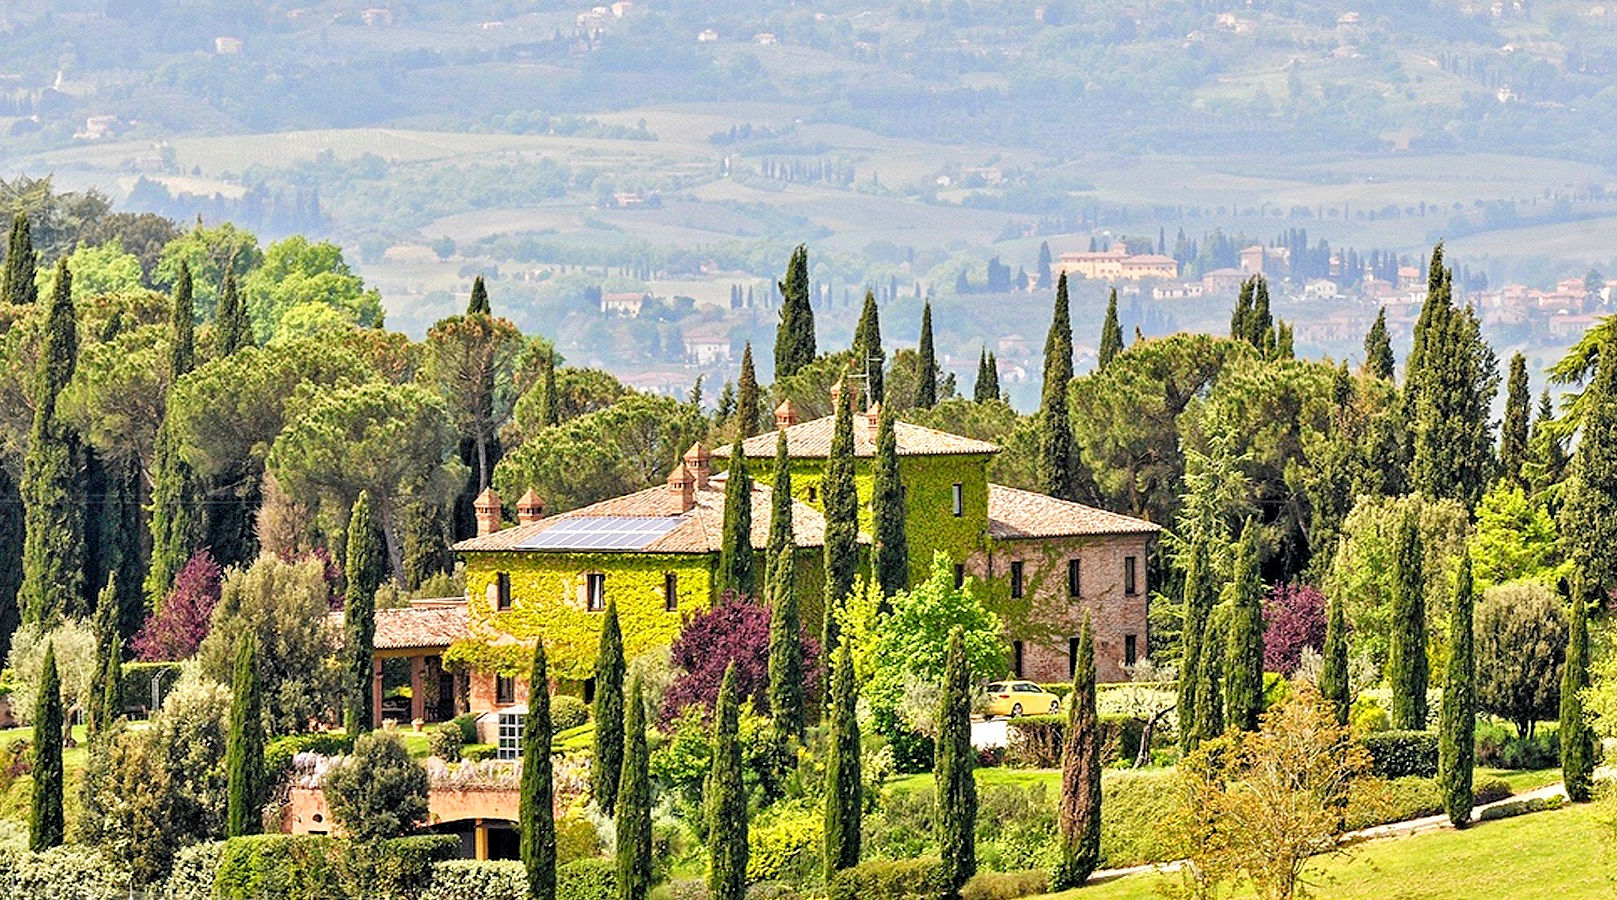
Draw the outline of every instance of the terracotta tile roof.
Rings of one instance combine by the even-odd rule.
[[[562,522],[595,517],[680,518],[680,524],[633,552],[648,553],[717,553],[721,548],[724,514],[724,474],[711,477],[707,487],[694,490],[694,507],[681,513],[678,495],[667,485],[660,485],[553,516],[528,524],[504,528],[489,535],[468,539],[455,544],[452,549],[458,552],[534,550],[520,545]],[[798,548],[822,547],[825,518],[812,506],[793,500],[793,534]],[[767,549],[772,497],[770,486],[754,481],[752,496],[752,543],[756,549]],[[559,547],[546,549],[568,552]]]
[[[415,605],[405,608],[377,610],[374,646],[376,650],[397,650],[427,648],[444,648],[469,633],[467,607],[465,602],[428,605]],[[336,616],[340,622],[341,614],[337,612]]]
[[[988,499],[989,535],[996,539],[1034,538],[1126,534],[1153,534],[1161,530],[1158,525],[1145,520],[998,484],[990,484]]]
[[[996,454],[1001,449],[996,444],[903,422],[895,422],[895,433],[898,456]],[[829,455],[835,424],[835,415],[824,417],[785,428],[789,456],[796,458],[825,458]],[[855,452],[856,457],[875,457],[875,435],[867,414],[855,414],[853,425]],[[750,437],[742,444],[749,459],[773,458],[776,448],[778,431],[772,431]],[[713,457],[728,458],[731,448],[728,444],[712,450]]]

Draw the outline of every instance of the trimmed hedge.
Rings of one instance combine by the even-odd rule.
[[[140,707],[151,713],[152,679],[156,676],[160,676],[158,697],[159,705],[177,683],[181,675],[182,667],[180,662],[127,662],[121,666],[122,692],[126,706]]]
[[[1366,735],[1360,740],[1372,759],[1373,772],[1384,778],[1393,779],[1411,776],[1430,778],[1436,775],[1438,768],[1438,735],[1431,731],[1385,731]]]
[[[291,767],[293,758],[300,753],[311,752],[326,756],[346,755],[352,752],[355,738],[344,733],[310,733],[284,736],[270,741],[265,745],[264,758],[267,784],[278,783]]]
[[[748,853],[746,877],[748,882],[782,882],[807,883],[822,869],[823,849],[823,819],[815,813],[805,811],[775,816],[763,823],[754,821],[748,828]]]
[[[1478,813],[1479,821],[1489,821],[1560,808],[1565,802],[1563,797],[1556,795],[1548,797],[1537,797],[1523,800],[1500,803],[1482,810]]]
[[[1007,721],[1007,761],[1012,765],[1035,768],[1052,768],[1060,766],[1067,713],[1012,718]],[[1103,715],[1098,718],[1103,767],[1121,758],[1132,759],[1138,748],[1145,724],[1143,720],[1126,715]]]
[[[587,723],[589,716],[589,708],[582,699],[568,695],[556,695],[551,700],[551,713],[553,734],[579,727]]]
[[[0,855],[0,897],[36,900],[125,900],[131,893],[131,875],[126,871],[122,871],[95,850],[80,846],[61,846],[42,852],[25,851]]]
[[[1475,805],[1479,806],[1497,802],[1509,798],[1514,792],[1509,783],[1502,778],[1490,777],[1481,780],[1474,784],[1473,792]]]
[[[454,858],[460,851],[460,839],[452,835],[429,835],[392,839],[369,845],[325,836],[303,835],[257,835],[226,840],[215,879],[215,897],[219,900],[258,900],[269,896],[281,900],[330,900],[336,898],[412,898],[419,896],[432,881],[433,864]]]
[[[601,857],[576,860],[557,868],[556,900],[616,900],[617,890],[615,865],[612,859]]]
[[[1050,872],[1035,869],[1012,872],[981,872],[972,877],[961,889],[961,900],[1014,900],[1048,892],[1050,883]]]
[[[433,863],[430,884],[419,900],[528,900],[528,885],[523,863],[510,860],[473,860],[458,859]]]
[[[891,860],[871,860],[837,873],[828,886],[828,900],[932,900],[945,894],[944,871],[940,860],[936,856],[911,859]]]

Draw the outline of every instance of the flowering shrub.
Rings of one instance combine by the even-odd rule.
[[[185,659],[193,655],[209,631],[212,612],[220,599],[222,571],[207,549],[195,553],[176,575],[174,583],[159,609],[150,615],[130,643],[138,659],[147,662]]]
[[[1322,649],[1326,628],[1326,600],[1323,594],[1309,585],[1275,585],[1264,605],[1263,614],[1265,625],[1264,648],[1264,667],[1266,671],[1288,674],[1297,669],[1303,648]]]
[[[736,664],[737,684],[742,700],[749,699],[762,715],[768,712],[768,672],[770,609],[750,598],[727,591],[713,608],[693,617],[686,623],[672,647],[672,662],[685,673],[676,680],[665,695],[662,710],[662,723],[670,723],[688,706],[700,706],[705,712],[713,707],[726,670],[732,661]],[[819,647],[811,638],[801,637],[808,693],[812,697]]]

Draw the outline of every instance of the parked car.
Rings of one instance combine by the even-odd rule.
[[[986,720],[1000,715],[1012,717],[1031,715],[1053,714],[1060,710],[1059,697],[1034,683],[1026,681],[1005,681],[991,683],[986,686],[987,700],[984,716]]]

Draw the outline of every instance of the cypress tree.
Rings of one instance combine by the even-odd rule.
[[[1061,789],[1058,821],[1062,842],[1062,858],[1052,876],[1052,889],[1059,890],[1083,885],[1098,866],[1100,854],[1102,792],[1099,729],[1096,702],[1096,679],[1092,628],[1086,614],[1079,641],[1062,758]]]
[[[856,715],[857,697],[850,649],[844,645],[838,649],[831,670],[830,736],[828,745],[824,810],[824,853],[825,879],[828,884],[838,871],[858,865],[861,849],[862,781],[860,766],[860,731]]]
[[[938,366],[935,354],[930,301],[923,305],[923,312],[918,350],[920,366],[915,404],[918,408],[929,409],[936,405],[937,397]]]
[[[0,654],[9,654],[11,637],[21,622],[20,594],[26,513],[21,497],[20,485],[6,466],[0,465]]]
[[[1372,376],[1391,381],[1395,373],[1395,361],[1385,315],[1385,307],[1378,309],[1378,316],[1366,336],[1364,343],[1366,369]]]
[[[1388,663],[1388,677],[1392,689],[1391,719],[1394,729],[1421,730],[1426,727],[1427,713],[1426,696],[1428,677],[1424,583],[1418,512],[1412,508],[1405,513],[1399,526],[1394,549],[1394,589]]]
[[[482,275],[477,275],[474,279],[466,315],[491,315],[491,306],[484,278]]]
[[[1588,802],[1592,797],[1592,778],[1595,765],[1595,738],[1585,710],[1584,695],[1590,685],[1590,659],[1587,604],[1581,584],[1573,589],[1568,639],[1560,687],[1560,713],[1558,733],[1564,786],[1569,799],[1574,802]]]
[[[796,590],[796,574],[791,548],[783,550],[771,568],[770,595],[771,614],[769,636],[769,703],[776,732],[783,737],[802,738],[806,723],[806,701],[804,687],[804,662],[799,635],[801,631],[801,616]]]
[[[530,900],[554,900],[556,892],[557,835],[554,814],[551,745],[553,731],[546,652],[542,640],[536,640],[531,664],[528,704],[521,737],[521,760],[519,815],[519,855],[525,870]]]
[[[118,600],[117,573],[113,571],[98,596],[95,623],[96,649],[95,675],[90,696],[86,698],[85,718],[88,733],[93,738],[106,730],[122,713],[122,646]],[[99,693],[93,688],[99,684]]]
[[[1221,735],[1225,730],[1223,687],[1226,654],[1222,651],[1225,645],[1227,609],[1216,606],[1208,618],[1207,628],[1202,641],[1202,651],[1199,655],[1198,664],[1199,671],[1195,682],[1194,717],[1197,743]]]
[[[1001,393],[995,352],[989,351],[987,358],[987,366],[985,371],[988,387],[983,391],[985,400],[996,400],[1001,399]]]
[[[171,342],[169,368],[169,380],[171,385],[195,367],[193,280],[187,263],[182,261],[171,301],[170,328]]]
[[[83,506],[85,494],[82,447],[75,432],[57,417],[57,397],[71,379],[77,362],[77,335],[70,273],[65,259],[58,262],[53,292],[46,311],[34,390],[35,409],[24,465],[21,493],[24,506],[23,580],[19,600],[24,622],[52,625],[64,609],[76,607],[84,594],[86,519]]]
[[[896,447],[896,431],[893,414],[885,407],[879,414],[876,452],[873,467],[873,492],[871,502],[873,521],[872,567],[876,581],[884,597],[890,597],[909,587],[909,566],[904,493]]]
[[[852,431],[852,414],[845,396],[836,411],[833,436],[821,488],[825,521],[824,553],[825,567],[825,609],[822,650],[828,656],[837,647],[839,630],[834,613],[852,592],[858,565],[858,504],[855,481],[854,441]]]
[[[616,874],[618,900],[646,900],[652,881],[652,834],[651,823],[652,793],[649,771],[649,754],[646,735],[643,689],[637,675],[632,683],[625,715],[625,752],[616,808]]]
[[[1525,355],[1517,351],[1510,360],[1504,416],[1501,425],[1498,449],[1500,476],[1525,490],[1527,486],[1524,471],[1528,448],[1531,410],[1531,401]]]
[[[63,712],[60,680],[53,643],[47,649],[42,669],[40,689],[34,717],[33,748],[33,788],[31,802],[30,835],[29,850],[40,852],[61,845],[64,839],[65,825],[63,807],[64,774],[62,753],[63,743]]]
[[[1559,484],[1565,475],[1569,459],[1555,422],[1554,406],[1547,389],[1541,391],[1538,410],[1529,438],[1529,468],[1531,487],[1535,493],[1553,485]]]
[[[216,323],[218,331],[220,356],[229,356],[238,350],[252,345],[253,338],[245,304],[239,294],[235,275],[232,271],[226,273],[225,279],[219,302]]]
[[[1205,538],[1199,538],[1187,549],[1182,602],[1184,610],[1181,668],[1178,687],[1179,733],[1181,753],[1187,754],[1195,749],[1204,738],[1212,736],[1201,732],[1196,719],[1196,698],[1200,680],[1207,676],[1203,657],[1218,650],[1207,642],[1207,632],[1215,600],[1214,575]]]
[[[714,721],[712,761],[705,792],[706,807],[705,814],[709,847],[708,893],[711,900],[745,900],[748,851],[747,799],[739,733],[739,709],[737,693],[735,663],[731,661],[721,684]]]
[[[541,424],[545,426],[560,424],[560,410],[555,375],[555,357],[553,352],[546,354],[542,369],[540,386],[542,403]]]
[[[1254,282],[1252,311],[1248,320],[1248,333],[1245,338],[1266,358],[1273,358],[1275,351],[1274,321],[1271,312],[1270,300],[1266,279],[1261,275],[1256,275],[1252,278]]]
[[[202,525],[197,514],[200,497],[193,471],[181,455],[178,436],[174,434],[170,416],[165,413],[154,439],[150,509],[151,557],[144,584],[147,605],[153,609],[159,609],[178,572],[198,547]]]
[[[1445,798],[1445,809],[1452,823],[1459,828],[1468,824],[1474,803],[1473,770],[1475,755],[1476,695],[1473,617],[1475,598],[1470,555],[1463,551],[1457,578],[1455,604],[1450,626],[1451,657],[1448,666],[1440,714],[1439,783]]]
[[[344,617],[345,652],[348,665],[348,679],[344,710],[344,723],[349,735],[357,735],[370,729],[374,719],[373,700],[376,593],[386,571],[385,551],[379,539],[380,532],[373,515],[368,491],[362,491],[351,509],[346,538]]]
[[[880,331],[878,307],[873,292],[867,290],[860,318],[856,327],[853,344],[856,371],[865,371],[868,376],[866,380],[869,404],[884,403],[884,372],[885,356]]]
[[[1052,255],[1047,242],[1041,242],[1037,261],[1038,273],[1035,285],[1036,289],[1049,289],[1051,282]]]
[[[1435,498],[1453,498],[1472,508],[1492,479],[1494,460],[1489,415],[1498,380],[1496,357],[1481,335],[1479,323],[1471,309],[1454,306],[1451,271],[1441,267],[1441,245],[1434,255],[1434,268],[1429,275],[1430,290],[1416,326],[1415,344],[1406,367],[1405,413],[1410,435],[1410,483],[1419,492]]]
[[[252,631],[246,631],[238,638],[235,654],[226,759],[228,784],[227,821],[226,835],[232,837],[257,833],[261,826],[262,807],[265,799],[263,791],[265,741],[262,718],[261,684],[257,675],[256,640]]]
[[[1231,579],[1224,589],[1228,619],[1225,699],[1227,727],[1248,731],[1257,731],[1263,707],[1263,653],[1262,584],[1259,568],[1256,524],[1249,519],[1243,529],[1236,551]]]
[[[1230,335],[1231,339],[1244,341],[1248,339],[1253,309],[1254,282],[1253,278],[1246,278],[1242,283],[1239,290],[1236,305],[1232,313]]]
[[[1349,677],[1348,639],[1343,600],[1339,597],[1329,600],[1328,618],[1323,648],[1323,664],[1319,678],[1319,687],[1322,697],[1331,703],[1337,724],[1344,726],[1348,724],[1352,701]]]
[[[1617,579],[1617,453],[1617,343],[1602,344],[1594,378],[1584,393],[1581,434],[1562,494],[1564,502],[1558,515],[1560,528],[1576,576],[1589,592],[1600,597]],[[1556,451],[1547,446],[1541,448],[1547,457]],[[1547,434],[1542,442],[1552,443]]]
[[[1118,317],[1116,288],[1111,288],[1099,344],[1099,368],[1104,369],[1124,348],[1123,337]]]
[[[991,385],[991,380],[986,345],[983,345],[980,354],[978,369],[973,391],[973,401],[979,403],[997,399],[997,386]],[[988,393],[992,388],[993,394]]]
[[[608,599],[594,670],[595,692],[593,706],[594,730],[591,775],[591,792],[597,807],[605,812],[615,809],[617,791],[624,760],[625,709],[624,688],[627,667],[622,635],[615,599]]]
[[[948,897],[958,897],[960,889],[976,872],[975,830],[978,810],[978,801],[974,775],[975,751],[972,746],[970,733],[971,681],[970,663],[966,656],[962,629],[958,626],[951,630],[945,665],[934,773],[937,809],[938,839]]]
[[[1295,359],[1294,334],[1291,325],[1284,320],[1279,320],[1276,325],[1274,337],[1275,341],[1274,358],[1279,359]]]
[[[14,216],[2,277],[0,275],[0,300],[15,305],[29,305],[37,301],[36,273],[37,257],[32,244],[30,223],[26,213],[20,210]]]
[[[778,560],[785,559],[789,565],[795,558],[791,552],[782,553],[795,548],[792,524],[791,468],[785,429],[779,429],[777,433],[777,443],[771,487],[771,516],[765,566],[766,581],[772,585],[777,576],[772,569]]]
[[[1077,448],[1071,426],[1068,402],[1068,386],[1073,376],[1072,343],[1067,279],[1064,270],[1058,281],[1055,309],[1044,352],[1044,377],[1039,416],[1039,455],[1037,468],[1040,491],[1059,499],[1077,500],[1076,472]]]
[[[817,354],[815,343],[813,310],[809,299],[810,289],[806,247],[800,244],[793,252],[784,278],[778,285],[782,298],[775,345],[775,366],[774,377],[777,381],[795,374],[814,359]]]
[[[735,414],[737,426],[737,435],[744,439],[757,433],[760,409],[760,390],[757,382],[750,341],[744,347],[737,389]]]
[[[738,435],[733,444],[731,461],[726,480],[718,585],[720,591],[730,590],[751,597],[758,595],[758,576],[751,539],[752,524],[751,511],[752,480],[749,473],[742,438]]]

